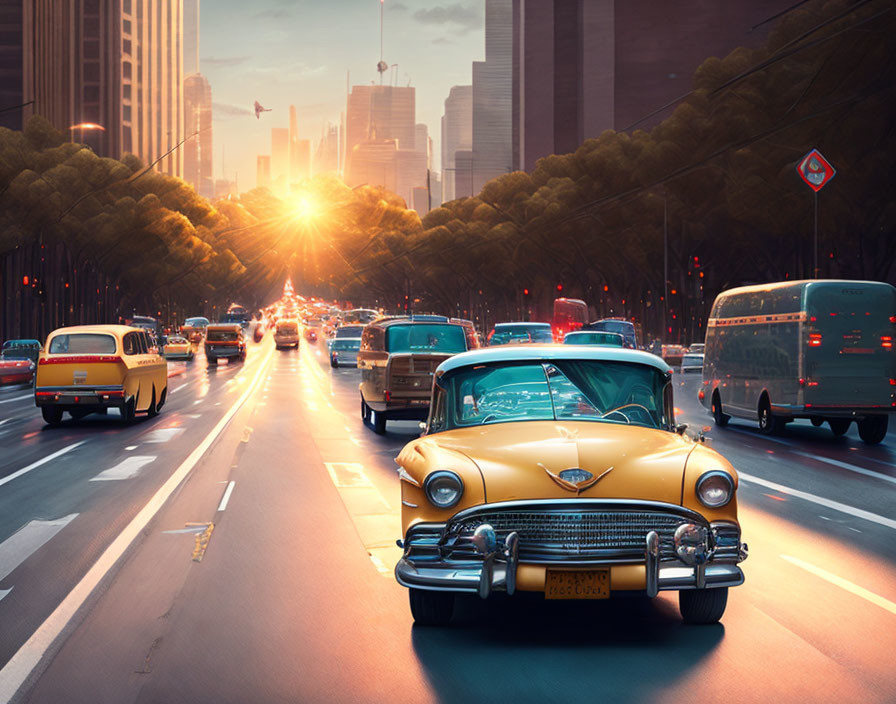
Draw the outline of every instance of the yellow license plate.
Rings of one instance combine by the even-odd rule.
[[[607,599],[610,595],[610,569],[603,569],[579,571],[564,571],[548,569],[546,574],[545,599]]]

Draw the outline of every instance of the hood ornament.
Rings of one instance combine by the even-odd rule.
[[[591,473],[586,470],[579,468],[572,468],[563,470],[557,474],[553,473],[543,463],[537,463],[548,475],[552,480],[562,488],[578,495],[597,483],[610,472],[614,468],[612,466],[596,477]]]

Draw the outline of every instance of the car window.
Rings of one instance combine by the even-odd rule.
[[[137,341],[138,333],[129,333],[124,336],[122,344],[124,355],[131,355],[138,354],[140,347],[138,339]]]
[[[424,352],[439,352],[452,354],[466,351],[466,339],[463,327],[458,325],[442,324],[410,324],[406,325],[394,325],[389,327],[386,332],[386,349],[391,353]]]
[[[71,333],[57,335],[52,339],[49,349],[49,354],[114,354],[116,350],[116,339],[110,335],[98,333]]]

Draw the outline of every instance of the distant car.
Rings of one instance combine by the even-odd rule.
[[[192,361],[194,357],[193,347],[191,342],[182,336],[170,336],[163,348],[163,356],[167,359],[176,359]]]
[[[349,366],[357,366],[358,362],[358,353],[360,349],[361,338],[337,338],[332,341],[330,348],[330,363],[333,368]]]
[[[591,323],[585,324],[581,330],[587,330],[618,333],[623,335],[626,342],[625,347],[633,349],[638,349],[639,340],[638,337],[638,329],[634,323],[628,320],[612,318],[606,318]]]
[[[623,335],[617,333],[584,331],[574,331],[568,333],[564,336],[563,343],[570,345],[592,345],[621,348],[625,347],[625,340]]]
[[[206,329],[209,324],[209,320],[204,317],[193,317],[186,319],[180,330],[182,336],[186,337],[190,342],[197,343],[202,341]]]
[[[365,325],[363,324],[345,324],[335,329],[335,339],[350,338],[355,338],[360,339]]]
[[[689,353],[702,354],[705,352],[705,343],[692,343],[687,350]]]
[[[33,381],[36,364],[41,347],[39,341],[30,339],[23,339],[19,340],[9,340],[4,343],[0,352],[0,384],[8,384],[27,383]]]
[[[152,347],[149,331],[143,329],[120,325],[92,325],[61,328],[51,333],[39,358],[35,386],[35,401],[48,425],[56,425],[62,420],[63,412],[68,412],[75,420],[92,413],[105,413],[109,407],[118,408],[124,422],[131,422],[137,412],[144,412],[150,417],[157,415],[167,398],[167,362]]]
[[[205,349],[208,365],[216,366],[219,358],[243,361],[246,359],[246,343],[242,328],[238,322],[233,324],[217,324],[209,325],[206,331]]]
[[[680,371],[683,373],[692,372],[702,372],[703,367],[704,355],[701,353],[693,353],[687,352],[682,358]]]
[[[662,346],[661,358],[671,367],[680,366],[683,357],[685,353],[685,348],[680,345],[674,345],[668,344]]]
[[[300,339],[299,332],[299,322],[295,319],[281,319],[276,326],[273,334],[276,350],[292,347],[298,347]]]
[[[487,346],[497,346],[511,344],[552,343],[554,339],[550,323],[526,322],[516,322],[514,323],[498,323],[489,334],[487,340]]]

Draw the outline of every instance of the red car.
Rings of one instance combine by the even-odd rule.
[[[37,358],[41,348],[40,342],[36,340],[9,340],[4,343],[0,352],[0,384],[8,384],[29,383],[33,381]]]

